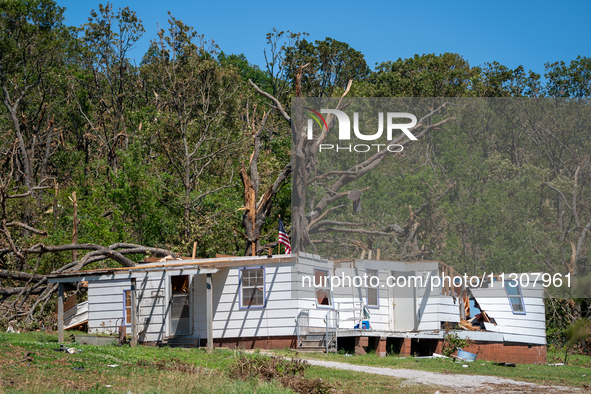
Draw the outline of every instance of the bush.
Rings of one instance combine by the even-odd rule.
[[[443,347],[442,351],[443,355],[449,357],[455,352],[457,348],[463,348],[469,346],[470,339],[463,339],[459,338],[458,333],[449,331],[445,334]]]
[[[251,357],[242,354],[230,367],[229,372],[231,376],[237,376],[243,380],[258,379],[268,382],[276,380],[283,386],[292,390],[297,393],[322,394],[332,392],[333,388],[331,385],[319,379],[309,379],[304,377],[304,374],[309,365],[306,361],[296,359],[288,360],[277,357],[267,357],[256,354]]]

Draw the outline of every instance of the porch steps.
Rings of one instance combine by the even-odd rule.
[[[313,352],[324,353],[326,352],[326,334],[319,332],[312,332],[308,334],[300,336],[300,342],[295,350],[295,351],[305,353]],[[329,343],[329,352],[336,352],[336,349],[334,347],[334,343]]]

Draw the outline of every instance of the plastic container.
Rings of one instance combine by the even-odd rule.
[[[463,351],[464,350],[458,348],[457,353],[457,357],[462,359],[466,361],[472,361],[476,360],[477,356],[478,355],[469,352]]]
[[[361,323],[361,329],[370,329],[370,325],[368,320],[363,320]],[[356,324],[354,327],[354,329],[360,329],[359,326],[359,324]]]

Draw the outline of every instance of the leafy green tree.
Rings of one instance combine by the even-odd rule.
[[[546,63],[545,68],[546,68],[545,77],[547,78],[546,89],[546,95],[553,97],[589,97],[591,94],[591,58],[578,56],[575,60],[571,61],[569,65],[562,61],[551,63]]]
[[[430,54],[416,55],[412,58],[384,62],[378,65],[375,73],[370,76],[368,80],[372,86],[371,95],[375,97],[452,97],[473,96],[471,92],[480,79],[480,68],[471,67],[468,62],[459,55],[454,53],[445,53],[440,55]]]
[[[337,91],[343,91],[347,86],[350,80],[363,80],[371,73],[362,53],[352,48],[347,44],[328,37],[322,41],[309,42],[305,39],[300,40],[292,47],[285,48],[285,60],[289,67],[289,77],[294,85],[295,84],[298,67],[306,64],[309,65],[302,70],[301,88],[304,95],[312,97],[331,97]]]
[[[63,23],[63,15],[64,9],[51,0],[28,0],[24,1],[8,0],[0,2],[0,80],[1,98],[10,122],[13,135],[18,142],[19,157],[18,162],[20,169],[16,174],[23,173],[22,184],[30,190],[37,185],[36,173],[45,174],[51,148],[54,126],[54,119],[52,115],[56,101],[52,93],[53,89],[52,84],[56,83],[58,68],[63,64],[66,57],[64,52],[70,38],[70,33]],[[39,144],[44,148],[39,150]]]
[[[152,112],[144,125],[144,132],[157,136],[157,151],[166,157],[170,166],[171,182],[166,185],[169,191],[177,195],[177,203],[183,210],[183,241],[189,242],[192,215],[196,214],[204,197],[236,183],[232,166],[228,166],[236,157],[234,150],[240,148],[241,137],[235,124],[239,101],[240,75],[232,68],[224,68],[215,59],[217,47],[211,42],[207,42],[190,27],[171,16],[168,31],[158,31],[159,40],[152,42],[142,70],[148,89],[153,91],[154,97],[150,104]]]
[[[126,116],[138,103],[137,88],[139,81],[136,69],[128,57],[128,52],[142,36],[144,29],[135,12],[126,7],[115,12],[112,4],[108,3],[105,5],[99,4],[98,12],[92,9],[88,22],[82,28],[83,36],[81,40],[80,56],[83,66],[71,85],[72,97],[77,103],[77,107],[86,122],[94,143],[99,146],[99,155],[106,157],[108,170],[116,176],[118,164],[116,151],[127,143],[130,130],[135,129]]]

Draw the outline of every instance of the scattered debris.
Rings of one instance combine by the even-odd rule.
[[[466,364],[463,364],[462,367],[466,368],[470,367]]]
[[[60,348],[56,349],[53,349],[54,351],[63,352],[61,351],[66,352],[70,354],[80,353],[83,351],[80,349],[73,348],[69,348],[62,344],[60,344]]]
[[[120,366],[117,364],[114,364],[110,365],[106,365],[109,367],[114,368]]]
[[[14,326],[16,323],[16,321],[10,321],[8,324],[8,326],[6,332],[9,333],[15,333],[20,334],[20,330],[16,331],[14,328]]]
[[[180,372],[201,374],[202,373],[210,373],[209,369],[198,367],[189,363],[184,362],[175,358],[171,358],[170,360],[161,360],[156,362],[152,362],[145,360],[141,360],[137,362],[137,366],[144,367],[154,367],[158,369],[173,372]]]
[[[465,351],[459,348],[458,347],[457,354],[457,358],[462,359],[460,360],[471,362],[475,360],[476,360],[477,356],[476,354]]]
[[[566,364],[562,363],[558,363],[554,364],[548,364],[548,366],[563,366]]]
[[[29,362],[34,361],[33,357],[32,357],[34,354],[35,353],[27,352],[24,358],[18,362]]]
[[[497,363],[493,363],[493,365],[508,367],[516,367],[516,364],[514,363],[506,363],[501,362]]]

